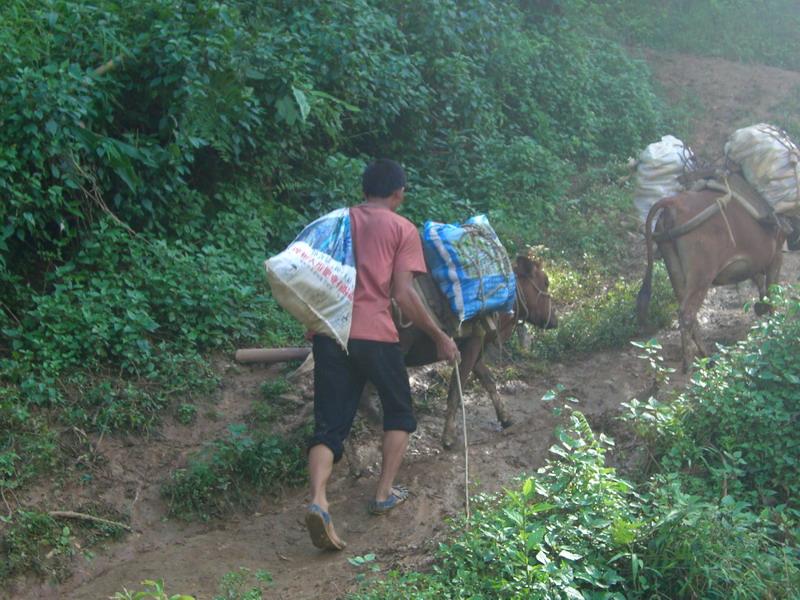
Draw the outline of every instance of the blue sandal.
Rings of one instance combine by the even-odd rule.
[[[342,550],[346,545],[335,533],[330,515],[317,504],[311,504],[309,507],[305,517],[305,522],[312,542],[317,548],[331,550]]]
[[[387,513],[405,501],[409,495],[408,489],[402,486],[393,486],[389,496],[385,501],[380,501],[373,499],[369,504],[368,509],[371,514],[376,515],[382,515]]]

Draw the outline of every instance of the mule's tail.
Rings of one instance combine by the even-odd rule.
[[[643,280],[642,285],[638,294],[636,303],[637,321],[640,327],[646,324],[652,289],[653,257],[653,236],[652,225],[659,211],[671,204],[671,198],[664,198],[655,203],[650,209],[647,216],[645,224],[645,235],[647,258],[647,265]]]

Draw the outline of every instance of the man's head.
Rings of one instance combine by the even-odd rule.
[[[392,208],[397,208],[403,201],[406,178],[403,168],[397,162],[387,159],[378,159],[369,164],[362,175],[362,188],[364,196],[368,201],[377,200],[389,201]]]

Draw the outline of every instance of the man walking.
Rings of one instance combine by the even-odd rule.
[[[313,544],[319,548],[341,550],[345,545],[336,533],[329,513],[326,489],[334,465],[342,456],[343,444],[351,428],[366,380],[375,384],[383,407],[383,429],[382,468],[374,500],[370,502],[369,509],[372,514],[385,514],[406,499],[409,491],[393,484],[408,445],[409,435],[417,428],[411,402],[410,385],[391,312],[391,297],[396,300],[404,316],[433,339],[440,359],[451,361],[459,357],[456,343],[433,322],[413,287],[413,276],[426,271],[419,234],[413,223],[395,213],[404,200],[406,179],[402,167],[394,161],[381,159],[370,164],[363,173],[362,184],[365,203],[350,209],[351,228],[357,272],[351,328],[347,354],[332,338],[321,335],[313,337],[315,430],[308,451],[311,501],[305,520]]]

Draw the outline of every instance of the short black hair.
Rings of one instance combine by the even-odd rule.
[[[386,198],[390,196],[399,189],[405,187],[406,183],[406,178],[404,170],[400,164],[390,159],[377,159],[368,165],[365,170],[362,177],[362,189],[365,196],[369,197]]]

